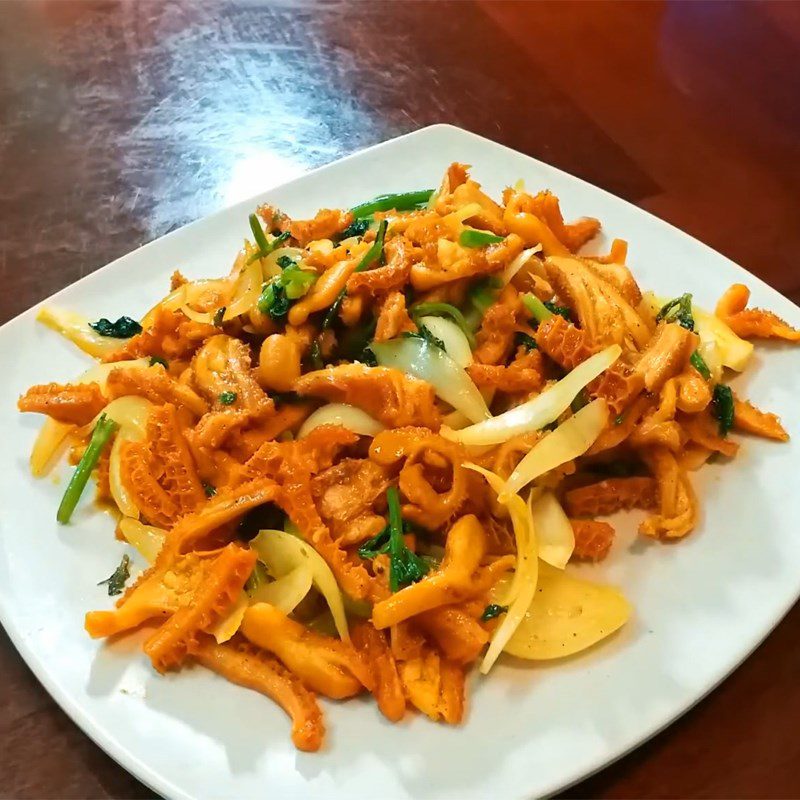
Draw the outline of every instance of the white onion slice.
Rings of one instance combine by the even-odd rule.
[[[538,539],[539,551],[539,558],[558,569],[564,569],[572,554],[575,544],[574,533],[571,523],[554,493],[548,490],[540,490],[535,488],[531,491],[528,501],[528,506],[531,512]]]
[[[145,525],[137,519],[129,517],[123,517],[119,523],[119,530],[128,542],[151,564],[155,561],[162,547],[166,537],[166,531],[158,527]]]
[[[538,578],[538,557],[536,533],[532,516],[528,507],[520,497],[515,494],[502,499],[500,492],[503,488],[503,481],[499,476],[474,464],[463,465],[481,474],[498,494],[498,499],[508,507],[514,529],[517,549],[517,559],[514,576],[503,602],[509,607],[500,625],[495,629],[480,668],[481,674],[487,674],[524,618],[535,594]]]
[[[473,363],[473,357],[469,342],[463,331],[453,320],[440,316],[430,315],[420,318],[419,322],[429,330],[437,339],[441,340],[448,355],[463,369]]]
[[[272,576],[278,578],[282,577],[300,566],[308,565],[312,573],[314,586],[324,597],[330,609],[340,636],[344,641],[349,641],[349,633],[342,595],[335,578],[329,566],[310,544],[291,534],[280,530],[269,529],[260,531],[250,544],[257,552],[260,560],[264,563]]]
[[[501,278],[503,285],[510,283],[514,277],[525,264],[537,253],[542,251],[542,245],[538,244],[535,246],[524,250],[515,258],[507,266],[502,274]]]
[[[431,384],[436,394],[455,409],[463,412],[468,419],[474,423],[489,419],[491,415],[480,392],[466,372],[446,353],[438,347],[418,337],[408,337],[372,344],[371,348],[381,366],[394,368]]]
[[[265,602],[274,606],[287,615],[291,613],[306,596],[311,588],[313,580],[313,574],[309,563],[301,563],[292,570],[274,581],[260,586],[250,594],[249,603]]]
[[[506,481],[502,496],[517,493],[531,481],[549,471],[585,453],[604,429],[608,420],[608,407],[604,398],[598,398],[581,409],[551,432],[538,441],[519,463]]]
[[[317,409],[306,419],[298,432],[297,438],[301,439],[307,436],[312,430],[323,425],[339,425],[360,435],[373,437],[385,429],[384,425],[359,408],[346,404],[327,404]]]
[[[443,427],[440,432],[445,438],[468,445],[490,445],[502,443],[515,436],[540,429],[556,420],[569,406],[581,390],[616,361],[622,350],[618,345],[612,345],[588,359],[574,369],[561,380],[534,398],[501,414],[458,431]]]
[[[36,319],[50,328],[61,334],[72,342],[80,349],[95,358],[100,358],[121,348],[124,340],[116,338],[102,336],[90,326],[87,318],[77,313],[52,307],[43,307],[38,311]]]

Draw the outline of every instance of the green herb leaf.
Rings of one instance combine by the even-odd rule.
[[[561,316],[570,322],[572,320],[571,311],[568,307],[558,305],[553,301],[543,301],[543,306],[553,314]]]
[[[625,417],[624,413],[621,413],[615,417],[614,422],[615,425],[619,425],[623,423]]]
[[[387,501],[389,513],[390,540],[389,544],[390,572],[390,588],[392,592],[397,592],[400,587],[419,581],[428,573],[429,566],[425,561],[406,547],[403,537],[403,524],[398,489],[391,485],[387,491]]]
[[[695,325],[692,310],[692,294],[686,293],[679,297],[671,300],[664,305],[656,316],[656,321],[676,322],[690,331],[694,331]]]
[[[283,268],[280,280],[285,292],[287,298],[291,300],[296,300],[305,295],[310,289],[316,281],[318,276],[315,272],[301,269],[298,265],[290,260],[289,264]]]
[[[448,303],[440,302],[423,302],[415,305],[410,308],[412,317],[417,325],[419,325],[418,319],[427,316],[436,316],[449,317],[460,328],[467,338],[471,348],[475,348],[475,339],[474,335],[461,311],[455,306]]]
[[[435,190],[431,189],[424,190],[382,195],[371,200],[353,207],[351,211],[356,219],[367,217],[379,212],[392,210],[403,211],[416,209],[427,204]]]
[[[690,357],[690,362],[706,381],[711,378],[711,371],[699,351],[695,350]]]
[[[363,237],[373,221],[371,217],[365,217],[360,219],[356,219],[346,228],[339,234],[338,239],[341,241],[353,237]]]
[[[508,606],[504,606],[496,604],[488,604],[479,618],[484,622],[500,616],[508,611]]]
[[[406,332],[401,335],[405,338],[419,338],[437,347],[447,353],[444,342],[433,334],[425,325],[418,325],[418,332]]]
[[[403,538],[404,524],[401,514],[399,495],[397,488],[392,486],[387,491],[387,500],[389,511],[389,524],[377,535],[363,544],[358,551],[360,558],[371,559],[388,552],[390,561],[390,589],[396,593],[400,587],[421,580],[430,569],[431,564],[408,549]]]
[[[203,489],[206,497],[210,498],[216,495],[217,491],[213,485],[207,483],[203,483]]]
[[[485,231],[468,228],[459,233],[459,244],[464,247],[473,248],[483,247],[491,244],[495,244],[504,241],[504,237],[493,234]]]
[[[151,356],[149,360],[149,366],[154,366],[157,364],[161,364],[166,370],[168,367],[168,363],[163,357],[157,356]]]
[[[227,406],[232,404],[236,401],[237,397],[237,393],[230,391],[223,391],[218,397],[220,403]]]
[[[719,421],[719,432],[722,437],[726,436],[729,430],[733,427],[735,415],[733,393],[729,386],[722,384],[717,384],[714,388],[711,405],[711,413]]]
[[[589,402],[589,396],[585,389],[582,389],[571,402],[570,407],[573,414],[578,412],[582,408],[586,406]]]
[[[126,554],[124,554],[120,563],[109,578],[99,582],[97,586],[107,585],[108,596],[120,595],[123,592],[126,582],[130,576],[130,570],[131,558]]]
[[[252,572],[245,583],[244,588],[245,592],[250,595],[269,582],[269,576],[265,566],[262,562],[257,561],[254,566]]]
[[[359,272],[364,271],[370,268],[374,262],[378,261],[382,257],[385,237],[388,226],[387,220],[383,220],[380,224],[375,239],[372,244],[356,267],[354,272]]]
[[[116,422],[102,413],[94,429],[89,443],[75,470],[63,496],[57,512],[57,521],[62,524],[68,523],[92,472],[99,460],[103,450],[118,427]]]
[[[280,282],[280,275],[270,281],[264,284],[257,304],[258,308],[261,312],[270,316],[273,320],[278,321],[283,320],[288,312],[290,306],[290,302],[283,287]]]
[[[367,560],[375,558],[378,555],[388,552],[390,539],[390,527],[388,524],[380,533],[363,543],[357,552],[360,558]]]
[[[226,307],[224,306],[217,309],[213,317],[212,323],[216,327],[221,327],[223,323],[223,319],[226,311]]]
[[[282,269],[286,269],[292,266],[296,263],[290,256],[286,255],[281,255],[277,260],[277,265]]]
[[[89,326],[102,336],[106,337],[115,338],[126,339],[142,332],[142,327],[140,323],[126,316],[121,316],[114,323],[106,318],[102,318],[95,322],[89,324]]]
[[[528,334],[521,331],[515,333],[514,343],[516,347],[522,346],[528,351],[538,349],[535,339]]]

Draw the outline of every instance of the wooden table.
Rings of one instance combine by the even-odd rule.
[[[0,15],[0,316],[3,321],[130,249],[241,198],[357,149],[437,121],[461,125],[585,178],[667,219],[760,275],[796,302],[800,296],[800,5],[726,3],[576,4],[371,2],[319,4],[311,2],[209,5],[183,0],[169,3],[51,2],[2,4]],[[800,610],[796,607],[746,664],[682,720],[623,760],[569,791],[568,796],[639,797],[800,797],[800,687]],[[152,795],[89,741],[50,700],[3,636],[0,648],[0,797],[147,797]]]

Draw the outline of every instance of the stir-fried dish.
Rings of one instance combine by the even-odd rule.
[[[697,306],[689,292],[674,298],[644,294],[626,263],[627,243],[616,239],[607,252],[590,252],[601,223],[588,217],[568,224],[551,192],[528,193],[521,183],[492,200],[457,162],[447,169],[440,188],[379,197],[349,210],[322,209],[312,219],[296,220],[266,204],[249,217],[252,232],[225,278],[190,281],[175,271],[169,294],[142,317],[90,322],[74,313],[45,307],[38,317],[100,362],[70,383],[35,385],[19,400],[19,410],[47,415],[30,457],[33,473],[42,476],[64,452],[75,466],[56,516],[69,524],[90,477],[96,478],[98,499],[118,513],[117,538],[129,542],[151,566],[135,576],[129,554],[104,582],[115,604],[86,614],[85,627],[91,637],[112,637],[146,626],[145,652],[160,673],[197,664],[274,699],[292,719],[292,742],[303,751],[320,748],[325,728],[318,696],[342,699],[370,692],[385,717],[396,722],[414,708],[442,723],[461,723],[466,709],[465,673],[475,664],[486,675],[503,652],[528,660],[559,658],[586,649],[621,628],[631,611],[620,591],[572,575],[572,561],[605,559],[613,547],[615,530],[605,517],[625,508],[645,511],[638,531],[655,540],[676,540],[693,531],[699,508],[689,475],[712,458],[733,458],[740,445],[729,434],[743,432],[780,441],[788,438],[777,417],[754,407],[726,384],[728,374],[745,369],[756,337],[800,341],[800,334],[769,311],[748,308],[748,288],[732,285],[710,313]]]

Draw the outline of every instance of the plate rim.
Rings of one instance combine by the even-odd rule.
[[[480,141],[483,145],[501,149],[512,155],[567,176],[584,190],[603,193],[606,198],[625,205],[630,214],[645,215],[667,233],[724,260],[751,286],[776,295],[800,313],[800,307],[765,281],[709,245],[638,205],[563,169],[464,128],[447,123],[435,123],[354,151],[342,157],[318,166],[248,197],[222,206],[211,213],[182,225],[123,254],[20,312],[0,326],[0,336],[23,324],[42,306],[55,301],[69,290],[89,282],[130,255],[153,247],[196,226],[200,226],[227,213],[234,206],[251,204],[282,188],[312,177],[336,165],[340,165],[413,138],[421,138],[439,131]],[[183,800],[195,800],[195,796],[185,791],[162,772],[150,766],[119,741],[111,728],[94,722],[89,712],[53,679],[43,660],[34,652],[6,604],[4,594],[0,592],[0,621],[16,650],[44,689],[78,728],[113,760],[150,789],[165,797]],[[606,750],[588,766],[563,771],[560,779],[542,788],[542,796],[548,796],[568,788],[612,765],[665,730],[708,696],[752,655],[783,620],[800,598],[800,572],[797,573],[793,590],[781,604],[773,621],[747,640],[744,647],[730,663],[724,661],[704,690],[682,703],[656,723],[622,738],[622,743]],[[517,798],[532,797],[531,791],[524,791]]]

